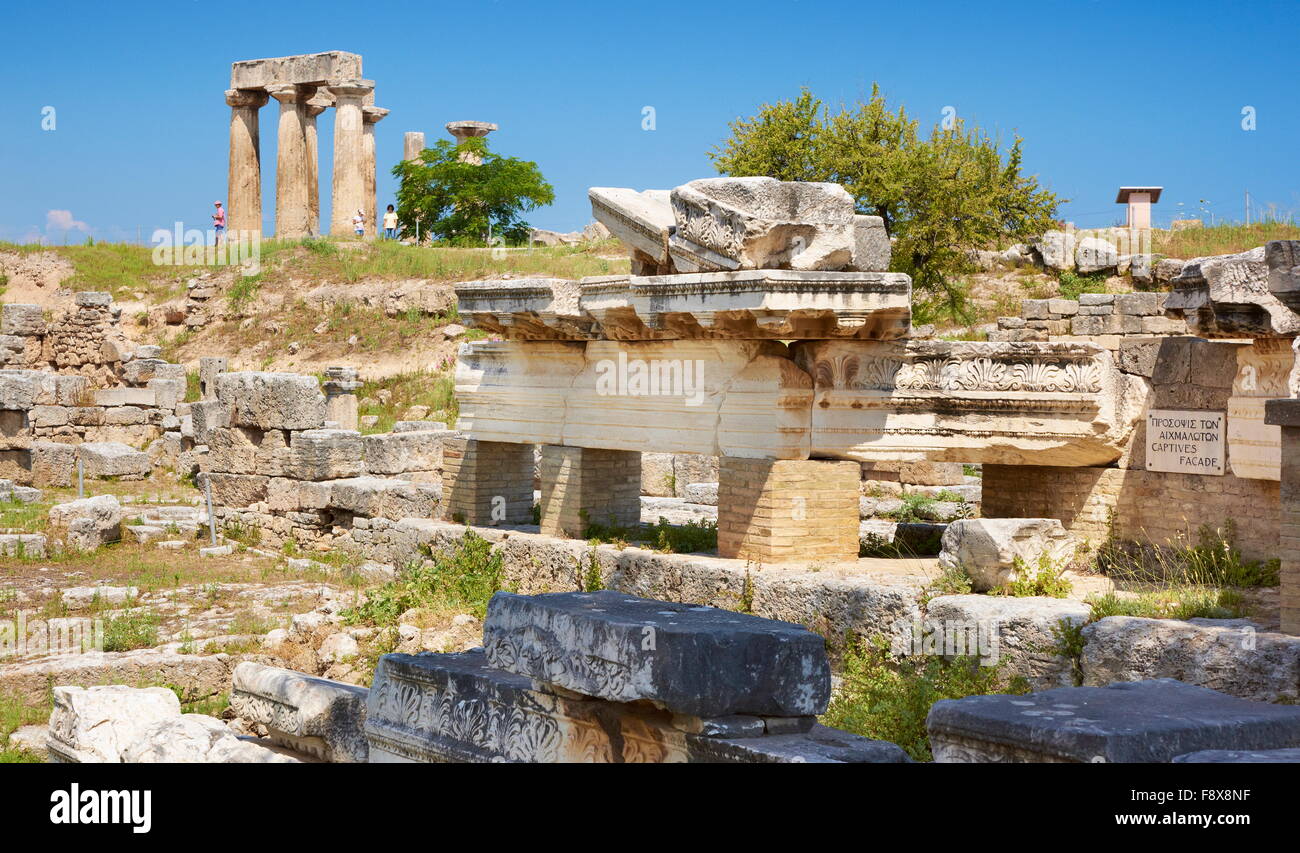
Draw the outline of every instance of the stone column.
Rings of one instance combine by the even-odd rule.
[[[1281,444],[1280,521],[1278,553],[1281,563],[1280,608],[1281,631],[1291,634],[1300,634],[1300,398],[1268,400],[1266,404],[1265,423],[1281,427]]]
[[[322,388],[326,396],[326,420],[334,422],[338,429],[357,431],[359,422],[358,409],[358,402],[355,391],[362,385],[357,379],[357,370],[351,367],[339,366],[327,367]]]
[[[587,525],[632,526],[640,523],[641,452],[542,445],[540,466],[541,506],[540,528],[543,534],[573,538],[584,538]]]
[[[264,91],[231,89],[225,92],[226,102],[231,108],[229,151],[228,191],[226,201],[228,238],[238,238],[242,232],[250,232],[260,237],[262,230],[259,110],[270,100]]]
[[[365,193],[367,217],[366,232],[368,236],[377,236],[379,209],[377,194],[377,170],[374,126],[388,114],[389,110],[370,106],[363,106],[362,168],[365,185]]]
[[[764,563],[856,560],[859,549],[859,495],[860,463],[845,461],[745,459],[722,456],[719,466],[718,507],[718,556]]]
[[[334,157],[332,196],[331,235],[348,236],[353,234],[352,219],[358,209],[366,210],[363,153],[364,122],[362,101],[373,88],[373,81],[350,80],[331,82],[328,89],[335,99]]]
[[[466,139],[473,137],[483,137],[498,129],[498,125],[493,123],[477,121],[454,121],[446,124],[445,128],[456,140],[458,145],[462,144]],[[481,159],[477,154],[470,152],[464,152],[457,158],[466,163],[481,164]]]
[[[312,235],[317,237],[321,232],[320,198],[319,181],[319,153],[317,123],[317,117],[334,103],[327,92],[320,91],[305,104],[305,123],[309,212],[309,228]]]
[[[306,101],[315,93],[315,87],[286,84],[270,88],[269,92],[280,104],[278,135],[276,190],[276,225],[275,234],[277,238],[298,239],[311,236],[310,221],[309,178],[306,125],[307,121]]]
[[[425,148],[425,136],[423,132],[406,132],[404,135],[404,150],[403,157],[405,161],[416,161]]]
[[[482,526],[530,523],[533,501],[532,483],[534,460],[533,445],[482,441],[471,439],[447,439],[443,445],[443,479],[445,516],[454,522]]]

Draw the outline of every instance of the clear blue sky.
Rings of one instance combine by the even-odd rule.
[[[387,170],[401,158],[403,131],[419,130],[436,139],[449,119],[487,120],[501,125],[489,140],[496,151],[535,160],[556,189],[556,203],[530,217],[535,226],[570,231],[590,221],[587,186],[666,187],[714,173],[705,152],[725,137],[727,121],[807,86],[826,101],[854,100],[879,81],[888,97],[930,125],[946,108],[997,133],[1025,136],[1026,165],[1054,191],[1072,200],[1062,211],[1080,227],[1108,225],[1123,216],[1113,197],[1120,184],[1157,184],[1167,189],[1154,214],[1162,225],[1182,209],[1193,216],[1206,198],[1219,218],[1242,219],[1243,192],[1300,218],[1300,109],[1296,105],[1295,2],[1282,2],[935,2],[562,3],[466,0],[451,3],[307,2],[6,3],[0,59],[6,91],[0,111],[0,240],[53,239],[131,240],[178,221],[206,229],[212,201],[226,196],[229,109],[222,98],[234,60],[333,50],[362,53],[365,76],[377,82],[377,105],[392,111],[377,128],[380,201],[387,204],[396,185]],[[265,222],[272,228],[276,104],[262,110]],[[322,202],[328,220],[332,111],[321,116]],[[42,108],[55,107],[56,130],[41,130]],[[657,130],[640,129],[645,105],[656,110]],[[1255,109],[1257,130],[1242,130],[1242,108]]]

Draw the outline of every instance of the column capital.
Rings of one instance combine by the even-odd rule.
[[[390,110],[384,108],[380,108],[369,106],[363,106],[362,111],[364,123],[372,125],[376,124],[388,115]]]
[[[282,104],[307,103],[316,93],[317,89],[315,85],[286,83],[267,86],[267,93]]]
[[[266,105],[269,99],[269,94],[265,90],[249,89],[229,89],[225,91],[225,102],[233,108],[260,108]]]
[[[374,81],[362,79],[329,80],[327,84],[328,91],[338,99],[346,98],[350,99],[363,97],[374,91]]]
[[[307,115],[310,117],[315,117],[319,115],[328,108],[334,106],[334,99],[322,88],[308,100],[305,102]]]

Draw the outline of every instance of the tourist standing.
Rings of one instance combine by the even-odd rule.
[[[352,220],[356,236],[361,238],[364,234],[365,220],[364,212],[360,209],[358,209]]]
[[[215,233],[215,245],[219,246],[226,226],[226,213],[220,200],[213,203],[216,209],[212,216],[213,225]]]
[[[394,205],[389,204],[383,218],[384,238],[390,240],[397,240],[398,217],[395,211]]]

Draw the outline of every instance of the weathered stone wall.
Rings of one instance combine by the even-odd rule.
[[[1174,319],[1164,316],[1165,293],[1136,292],[1121,294],[1083,294],[1076,300],[1059,298],[1022,300],[1020,316],[997,318],[997,330],[989,333],[989,340],[1007,342],[1046,341],[1084,337],[1113,350],[1118,338],[1129,336],[1187,335],[1187,324],[1180,318]]]
[[[1151,541],[1156,544],[1194,545],[1199,525],[1221,526],[1230,517],[1237,525],[1237,544],[1248,559],[1267,559],[1278,555],[1280,507],[1278,481],[1168,473],[1132,469],[1035,467],[1029,477],[1024,468],[1015,466],[985,465],[983,469],[983,516],[993,518],[1042,517],[1060,519],[1069,531],[1097,543],[1111,531],[1120,538]]]

